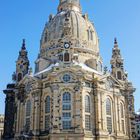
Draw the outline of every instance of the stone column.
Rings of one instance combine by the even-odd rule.
[[[34,128],[33,126],[33,131],[35,135],[39,135],[39,124],[40,126],[39,121],[40,119],[38,118],[42,117],[40,115],[40,109],[41,111],[40,104],[41,104],[40,101],[40,94],[42,94],[38,91],[37,90],[34,94],[34,113],[33,111],[34,117],[33,115],[34,119],[33,117],[34,122],[33,120],[34,125],[33,123]]]
[[[75,88],[74,99],[73,97],[74,101],[73,111],[74,115],[74,122],[75,132],[77,133],[81,133],[82,131],[82,126],[83,128],[82,121],[83,123],[82,116],[82,108],[83,110],[82,105],[82,90],[78,90],[81,88],[77,86]]]
[[[60,105],[58,101],[59,100],[59,96],[58,92],[59,90],[59,86],[57,84],[53,84],[51,87],[53,93],[52,94],[52,100],[53,98],[52,105],[52,111],[53,109],[52,114],[52,133],[59,133],[60,132],[59,123],[60,119],[59,121],[60,115],[59,111],[60,113]]]

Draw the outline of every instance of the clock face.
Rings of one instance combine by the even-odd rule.
[[[70,45],[69,43],[65,43],[64,46],[65,49],[67,49],[71,46]]]

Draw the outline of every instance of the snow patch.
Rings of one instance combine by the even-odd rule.
[[[97,74],[102,75],[102,73],[97,71],[96,70],[89,67],[85,64],[83,63],[74,62],[75,67],[76,66],[79,66],[83,69],[87,71],[92,72]],[[36,76],[37,76],[48,71],[49,71],[54,67],[59,66],[59,63],[55,63],[57,64],[51,64],[50,66],[43,70],[33,75]]]
[[[81,63],[76,62],[73,64],[81,66],[83,69],[97,74],[101,75],[103,74],[99,72],[94,69],[91,68],[86,65],[87,64]]]
[[[61,11],[61,12],[56,15],[64,15],[66,12],[65,11]]]
[[[50,66],[43,70],[33,75],[35,76],[39,75],[50,70],[55,66],[59,66],[59,63],[55,63],[57,64],[51,64]]]

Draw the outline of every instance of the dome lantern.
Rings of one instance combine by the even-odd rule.
[[[81,12],[80,1],[81,0],[60,0],[58,8],[58,12],[69,10],[73,10],[79,12]]]

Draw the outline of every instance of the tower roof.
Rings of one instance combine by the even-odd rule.
[[[68,10],[72,10],[76,11],[81,12],[80,0],[60,0],[58,8],[58,12]]]
[[[21,51],[20,49],[18,59],[22,58],[25,59],[27,58],[27,55],[28,53],[26,49],[25,39],[23,39],[22,42]]]
[[[113,57],[121,58],[121,55],[120,50],[118,45],[117,38],[115,38],[114,41],[114,47],[112,53],[112,57],[115,58]]]
[[[24,40],[23,38],[22,46],[22,50],[26,50],[25,38]]]

